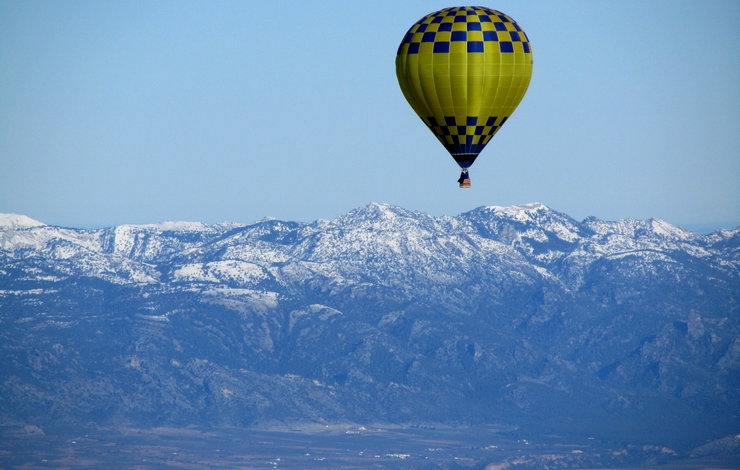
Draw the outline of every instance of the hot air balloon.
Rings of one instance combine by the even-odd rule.
[[[468,170],[483,149],[511,115],[522,99],[530,83],[533,65],[532,49],[528,37],[515,21],[501,12],[484,7],[465,6],[448,8],[425,15],[409,29],[398,49],[396,60],[396,74],[403,94],[413,109],[461,167],[460,187],[470,187]]]

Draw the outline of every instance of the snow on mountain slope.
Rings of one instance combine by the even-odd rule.
[[[240,228],[243,224],[224,223],[212,225],[190,222],[167,222],[159,224],[139,225],[122,225],[106,231],[108,249],[115,253],[140,261],[147,262],[156,260],[168,255],[179,254],[200,246],[230,231]]]
[[[60,246],[75,247],[95,252],[102,252],[102,242],[99,231],[89,230],[79,230],[42,225],[31,227],[25,227],[21,229],[0,227],[0,246],[2,250],[9,253],[22,252],[42,252],[55,249]],[[64,253],[60,253],[62,258],[66,257]]]
[[[44,224],[31,218],[24,215],[10,214],[0,214],[0,228],[11,229],[15,229],[32,227],[43,226]]]
[[[681,265],[683,258],[704,259],[712,266],[737,275],[738,270],[737,231],[722,231],[705,237],[655,219],[643,221],[629,219],[611,222],[590,218],[580,223],[539,203],[507,207],[482,207],[456,217],[436,217],[386,204],[371,203],[332,220],[305,224],[268,219],[252,225],[232,224],[209,225],[183,222],[146,225],[126,225],[100,230],[77,230],[43,225],[21,216],[4,216],[5,224],[0,229],[0,248],[7,259],[30,258],[46,260],[51,271],[73,273],[75,267],[88,275],[125,282],[153,282],[166,272],[176,281],[240,284],[249,285],[270,279],[285,285],[316,278],[344,285],[367,283],[379,285],[401,285],[413,278],[416,285],[461,285],[483,278],[556,279],[569,289],[576,289],[582,284],[590,266],[597,261],[639,256],[644,262]]]
[[[174,273],[173,281],[195,281],[227,284],[232,283],[243,286],[258,282],[267,278],[268,276],[264,269],[254,264],[236,260],[228,260],[205,263],[199,263],[182,265]]]
[[[159,275],[153,267],[142,264],[123,256],[107,253],[105,249],[106,242],[104,230],[79,230],[42,225],[19,229],[0,227],[0,258],[6,272],[10,269],[15,273],[10,280],[34,280],[42,272],[46,279],[58,281],[67,277],[80,275],[99,278],[117,284],[154,282]]]
[[[0,415],[19,420],[67,419],[72,414],[85,422],[147,419],[159,425],[205,422],[221,426],[246,425],[262,419],[433,421],[525,423],[533,417],[547,416],[551,423],[634,421],[638,430],[663,423],[668,430],[697,428],[692,416],[732,422],[740,404],[740,229],[702,236],[657,220],[577,221],[542,204],[481,207],[454,217],[439,217],[374,202],[331,220],[303,223],[267,219],[251,224],[172,223],[79,230],[34,224],[15,217],[0,228],[0,354],[7,359],[0,371]]]

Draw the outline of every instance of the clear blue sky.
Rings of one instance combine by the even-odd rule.
[[[385,202],[438,215],[460,213],[482,205],[510,205],[537,201],[581,219],[591,214],[606,220],[655,217],[688,227],[740,225],[740,1],[501,1],[483,4],[511,15],[531,37],[535,61],[532,83],[521,105],[471,168],[472,190],[457,188],[458,167],[406,103],[398,87],[394,67],[396,49],[408,28],[423,15],[453,4],[418,0],[238,2],[222,1],[0,1],[0,212],[25,214],[47,223],[84,228],[172,220],[251,222],[266,216],[303,221],[334,217],[369,202]]]

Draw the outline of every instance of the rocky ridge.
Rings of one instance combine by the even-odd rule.
[[[589,433],[594,420],[613,422],[605,434],[662,433],[686,448],[736,432],[740,392],[740,228],[703,236],[655,219],[607,222],[592,217],[580,222],[540,204],[479,208],[455,217],[436,217],[374,202],[335,219],[307,224],[267,219],[253,224],[169,223],[84,230],[48,226],[23,216],[0,215],[0,328],[3,365],[0,375],[0,412],[6,421],[36,424],[59,421],[186,425],[193,423],[245,426],[273,420],[481,423],[498,422],[556,430],[566,419],[571,427]]]

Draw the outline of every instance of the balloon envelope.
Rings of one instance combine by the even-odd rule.
[[[532,49],[526,34],[516,22],[501,12],[487,8],[466,6],[448,8],[426,15],[410,28],[399,47],[396,59],[396,73],[402,91],[409,104],[462,168],[468,168],[513,112],[522,99],[530,83],[533,65]]]

